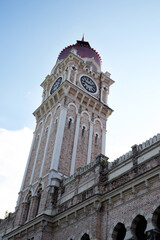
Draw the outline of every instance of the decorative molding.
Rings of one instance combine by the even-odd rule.
[[[78,109],[75,103],[70,103],[68,104],[68,108],[69,110],[71,106],[74,106],[76,110],[76,114],[78,114]]]
[[[100,122],[101,128],[102,129],[103,129],[103,125],[102,121],[98,118],[96,118],[94,119],[94,123],[95,125],[96,121]]]

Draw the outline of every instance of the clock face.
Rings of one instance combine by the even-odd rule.
[[[92,79],[87,76],[82,76],[80,79],[82,85],[88,92],[92,93],[96,93],[97,89],[97,87],[95,83]]]
[[[62,81],[62,77],[59,77],[54,83],[50,91],[50,94],[54,94],[53,93],[60,85]]]

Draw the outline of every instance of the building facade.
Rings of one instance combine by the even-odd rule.
[[[134,145],[131,151],[110,163],[105,155],[105,145],[107,121],[113,110],[108,105],[109,88],[115,82],[110,78],[110,73],[101,71],[101,59],[98,53],[83,39],[63,49],[59,55],[56,63],[51,72],[42,83],[43,92],[42,103],[34,113],[36,120],[36,127],[15,211],[6,218],[0,222],[0,235],[2,239],[15,240],[41,240],[112,240],[135,239],[139,240],[160,239],[160,139],[160,134],[139,145]]]

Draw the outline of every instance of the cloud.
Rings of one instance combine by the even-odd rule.
[[[24,127],[25,128],[15,131],[11,131],[4,129],[0,129],[0,189],[1,193],[0,202],[0,218],[4,218],[5,213],[6,209],[8,212],[12,212],[15,210],[16,202],[18,198],[18,194],[23,176],[31,143],[33,134],[31,129]]]

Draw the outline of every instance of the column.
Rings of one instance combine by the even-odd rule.
[[[102,147],[101,151],[103,155],[105,155],[105,151],[106,141],[106,130],[104,129],[102,129]]]
[[[102,86],[101,91],[101,97],[100,101],[103,102],[105,102],[103,100],[104,88]]]
[[[68,67],[68,79],[66,80],[70,81],[71,69],[72,68]]]
[[[30,186],[32,183],[33,178],[36,165],[39,151],[40,146],[43,133],[44,125],[44,121],[42,127],[39,140],[38,144],[35,158],[33,167],[32,172],[30,179]]]
[[[50,122],[49,129],[46,142],[44,152],[42,163],[39,177],[41,178],[42,176],[44,165],[46,157],[46,156],[48,145],[49,140],[52,126],[53,121],[53,117],[51,115],[51,121]]]
[[[66,79],[66,70],[65,68],[63,75],[63,80],[61,81],[65,81]]]
[[[77,74],[77,70],[75,70],[74,81],[73,83],[76,84]]]
[[[57,131],[54,147],[50,169],[51,170],[53,169],[57,171],[58,169],[59,160],[60,156],[61,149],[63,138],[65,125],[67,112],[67,109],[63,107],[61,110],[59,119]]]
[[[76,157],[77,147],[79,134],[80,120],[80,114],[77,114],[76,127],[75,131],[74,142],[72,156],[71,167],[70,174],[71,176],[74,172]]]
[[[91,155],[92,147],[92,143],[93,129],[93,122],[90,122],[90,128],[89,137],[88,150],[87,160],[87,164],[89,164],[91,160]]]

